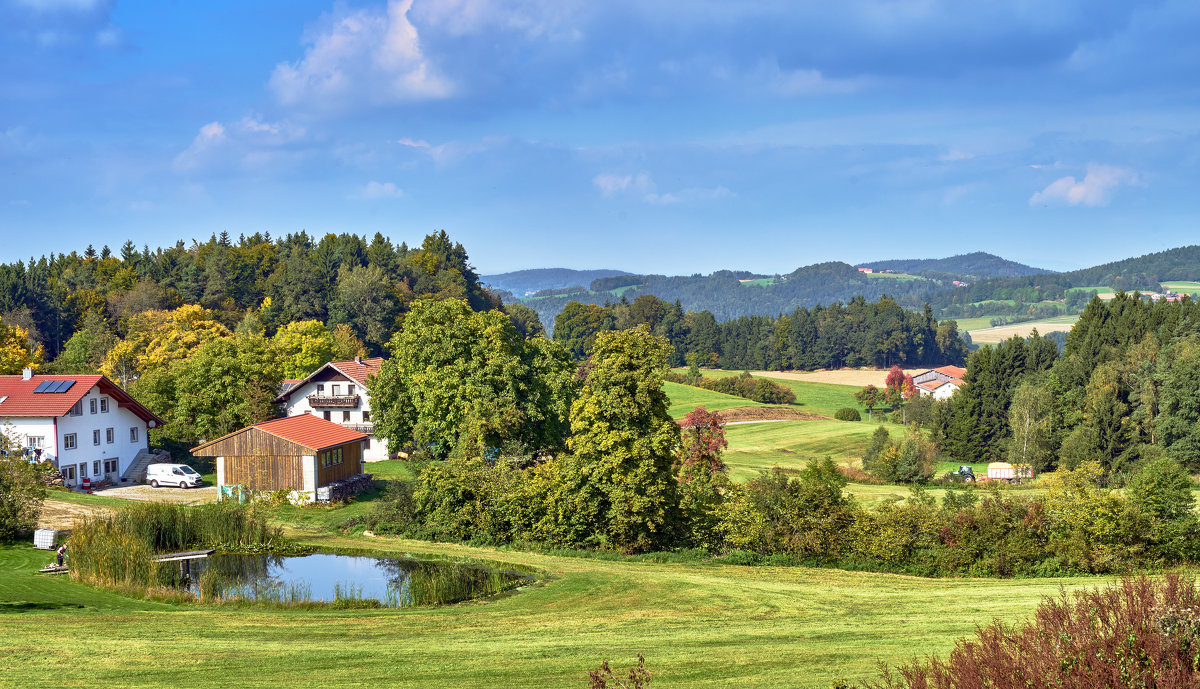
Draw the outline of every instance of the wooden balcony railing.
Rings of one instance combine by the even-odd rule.
[[[343,423],[342,425],[352,430],[365,434],[370,435],[374,433],[374,423]]]
[[[314,408],[322,407],[329,408],[357,408],[360,403],[360,396],[356,395],[344,396],[337,396],[312,394],[307,397],[309,405]]]

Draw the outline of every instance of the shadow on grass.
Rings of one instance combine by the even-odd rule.
[[[81,609],[85,607],[83,604],[69,603],[43,602],[19,601],[12,601],[10,602],[0,602],[0,615],[5,614],[11,614],[36,611],[72,609]]]

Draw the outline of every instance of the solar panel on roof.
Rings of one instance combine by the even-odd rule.
[[[77,381],[71,380],[65,380],[61,381],[58,381],[58,385],[55,387],[54,392],[60,393],[68,391],[75,383]]]
[[[56,381],[41,381],[33,391],[35,393],[42,393],[47,392],[47,388]]]

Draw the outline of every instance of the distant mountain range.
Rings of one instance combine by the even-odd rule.
[[[939,318],[1014,317],[1024,320],[1078,312],[1096,292],[1119,290],[1158,290],[1162,281],[1191,281],[1200,279],[1200,246],[1188,246],[1060,274],[980,252],[939,259],[901,259],[863,263],[856,267],[842,262],[830,262],[801,267],[785,275],[765,276],[745,271],[717,271],[711,274],[684,276],[638,275],[616,270],[578,271],[563,269],[528,270],[481,278],[484,282],[510,293],[502,295],[506,301],[519,300],[536,310],[547,329],[552,329],[556,316],[569,301],[601,304],[651,295],[668,302],[679,301],[685,311],[710,311],[720,322],[744,316],[782,314],[802,307],[844,302],[860,296],[872,300],[887,295],[906,308],[921,309],[928,303]],[[868,275],[859,268],[871,268],[874,272]]]
[[[877,270],[891,269],[896,272],[915,274],[931,272],[978,278],[993,278],[1016,277],[1054,272],[1008,260],[995,255],[983,252],[975,252],[941,259],[897,259],[860,263],[856,267]]]
[[[575,270],[563,268],[546,268],[542,269],[530,269],[491,275],[480,275],[480,281],[496,289],[509,292],[518,297],[525,297],[542,290],[563,288],[577,286],[587,286],[595,279],[632,275],[626,271],[605,269],[591,270]]]

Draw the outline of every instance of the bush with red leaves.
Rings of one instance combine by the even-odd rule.
[[[1090,689],[1136,687],[1163,689],[1200,687],[1200,602],[1193,578],[1170,573],[1160,578],[1127,578],[1106,588],[1085,590],[1042,601],[1032,622],[1010,629],[997,622],[978,631],[973,639],[960,641],[947,659],[933,658],[903,666],[893,672],[885,670],[881,680],[864,685],[873,689]]]
[[[589,689],[644,689],[649,685],[651,677],[649,673],[645,668],[645,660],[643,655],[639,652],[637,665],[631,668],[624,680],[615,676],[610,667],[608,661],[604,661],[598,669],[589,673]]]

